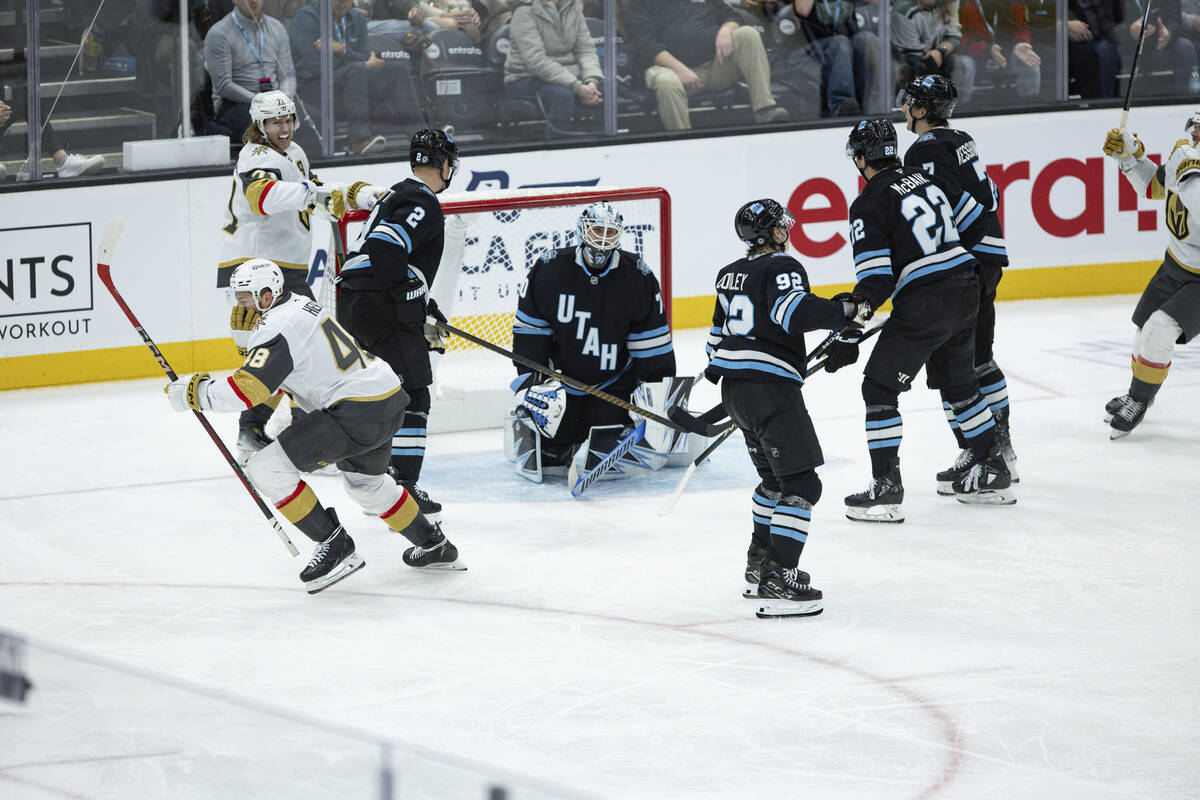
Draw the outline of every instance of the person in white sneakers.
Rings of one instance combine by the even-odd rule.
[[[57,177],[74,177],[99,171],[105,166],[105,158],[100,155],[87,156],[69,152],[61,146],[49,121],[45,121],[42,134],[42,149],[44,153],[50,153],[56,166]],[[12,106],[0,100],[0,138],[4,135],[15,120]],[[7,169],[0,165],[0,181],[7,177]]]

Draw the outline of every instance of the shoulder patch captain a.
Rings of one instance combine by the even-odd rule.
[[[652,275],[650,268],[646,264],[643,259],[639,257],[636,261],[636,266],[639,271],[644,275]]]
[[[557,255],[557,249],[550,249],[543,252],[540,257],[540,260],[547,262],[552,261]]]
[[[916,141],[919,142],[932,140],[935,138],[931,132],[926,132],[918,137]]]

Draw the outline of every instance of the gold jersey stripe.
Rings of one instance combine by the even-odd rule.
[[[343,402],[372,402],[384,400],[394,395],[402,389],[402,385],[381,394],[372,396],[358,396],[342,398],[335,401],[328,406],[331,408]]]
[[[265,197],[275,182],[273,179],[259,179],[248,184],[245,189],[245,195],[252,212],[261,216],[266,216],[267,214],[262,207],[262,202]]]
[[[237,369],[230,379],[246,400],[253,406],[266,402],[272,396],[272,392],[255,376],[244,369]]]

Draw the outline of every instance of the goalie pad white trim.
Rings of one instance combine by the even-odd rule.
[[[676,407],[687,411],[690,393],[695,383],[695,377],[672,377],[653,382],[642,383],[634,390],[632,398],[633,404],[664,417],[669,417],[669,412]],[[683,432],[648,419],[644,438],[640,445],[666,457],[664,463],[671,466],[686,466],[699,451],[697,444],[703,445],[703,437]],[[631,418],[636,422],[644,418],[630,411]]]
[[[545,480],[542,461],[541,433],[522,409],[513,409],[505,420],[504,429],[504,450],[506,458],[513,462],[517,474],[526,479],[539,484]]]
[[[588,438],[574,455],[570,474],[576,476],[585,474],[613,450],[629,431],[630,426],[620,425],[608,425],[604,426],[593,426],[589,431]],[[642,440],[620,459],[598,479],[602,481],[613,480],[660,470],[667,465],[668,456],[646,445],[644,435]]]

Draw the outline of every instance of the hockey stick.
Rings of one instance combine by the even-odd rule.
[[[606,472],[612,468],[615,464],[635,446],[645,433],[646,421],[642,419],[633,430],[628,434],[599,462],[591,469],[586,471],[583,476],[576,477],[575,464],[573,460],[570,472],[572,486],[570,494],[577,499]]]
[[[1132,91],[1137,72],[1138,63],[1145,39],[1151,7],[1151,0],[1146,0],[1146,5],[1143,16],[1142,25],[1134,55],[1122,113],[1120,119],[1119,130],[1125,130],[1132,101]]]
[[[110,271],[111,260],[118,239],[123,229],[123,223],[117,219],[108,223],[101,238],[97,268],[97,274],[171,381],[176,381],[178,377],[154,342],[142,326],[115,286]],[[195,416],[254,500],[292,556],[298,555],[298,551],[270,509],[250,482],[217,433],[201,412],[194,411]]]
[[[666,426],[674,430],[685,433],[691,432],[684,426],[667,418],[618,398],[599,389],[575,380],[548,367],[438,320],[434,325],[441,330],[464,339],[508,358],[539,373],[558,380],[566,386],[596,397],[638,415]]]
[[[731,424],[720,432],[719,437],[694,459],[681,479],[668,502],[658,514],[664,516],[674,508],[696,468],[714,452],[737,428],[736,424]],[[829,348],[840,331],[832,331],[813,351],[808,360],[821,357]],[[824,366],[824,359],[806,368],[804,374],[805,379],[812,376]],[[875,335],[884,327],[885,321],[867,331],[861,339],[860,343]],[[702,418],[716,411],[722,406],[718,405],[701,416]]]

